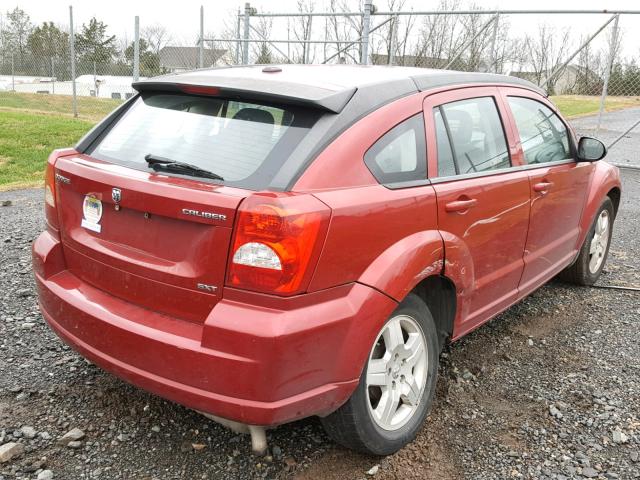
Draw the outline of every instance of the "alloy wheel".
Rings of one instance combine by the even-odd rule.
[[[366,382],[369,411],[374,421],[380,428],[390,431],[396,430],[405,425],[417,410],[426,384],[428,361],[427,343],[422,329],[415,319],[406,315],[398,315],[387,322],[377,338],[368,360]]]
[[[603,209],[597,219],[593,237],[590,244],[589,255],[589,270],[591,274],[595,274],[599,269],[603,263],[609,240],[609,233],[610,225],[609,212]]]

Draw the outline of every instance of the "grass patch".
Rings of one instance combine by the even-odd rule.
[[[0,110],[0,190],[42,185],[47,156],[53,149],[72,145],[93,126],[93,122],[53,115],[46,115],[17,111]]]
[[[72,108],[72,97],[68,95],[40,94],[34,94],[10,92],[0,92],[0,111],[27,111],[48,114],[52,114],[63,115],[69,117],[73,117]],[[78,118],[91,121],[97,122],[121,104],[121,100],[108,99],[79,96],[77,98],[78,114]]]
[[[568,118],[573,118],[598,113],[600,106],[600,96],[562,95],[549,97],[554,104],[555,104],[564,116]],[[627,108],[640,106],[640,97],[607,97],[605,104],[605,111],[613,111]]]

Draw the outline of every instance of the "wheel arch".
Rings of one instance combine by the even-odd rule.
[[[401,302],[413,288],[427,277],[440,274],[444,265],[444,254],[442,237],[437,230],[425,230],[410,235],[393,244],[374,260],[359,278],[358,282],[372,287],[382,292],[397,302]]]
[[[605,199],[609,197],[614,205],[614,215],[617,213],[621,196],[621,182],[618,168],[605,162],[596,162],[580,223],[580,234],[576,246],[578,250],[584,242],[598,210]]]
[[[439,336],[439,340],[440,348],[442,348],[446,340],[453,335],[454,322],[457,310],[457,300],[456,287],[453,281],[444,275],[433,275],[423,279],[413,288],[412,292],[419,296],[426,304],[430,311],[434,319]]]
[[[621,197],[621,189],[617,186],[612,188],[608,191],[607,195],[611,200],[613,204],[614,208],[614,217],[617,216],[617,215],[619,208]]]

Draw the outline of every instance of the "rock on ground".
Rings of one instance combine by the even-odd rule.
[[[5,463],[20,455],[24,452],[24,445],[14,442],[10,442],[0,446],[0,463]]]

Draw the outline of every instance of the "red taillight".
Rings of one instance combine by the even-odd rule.
[[[49,156],[47,162],[45,174],[45,216],[47,225],[52,233],[57,234],[58,228],[57,206],[56,177],[55,166],[58,158],[78,153],[72,148],[54,150]],[[69,180],[61,176],[62,181],[69,183]]]
[[[45,176],[45,216],[47,225],[56,232],[58,229],[58,224],[56,202],[56,190],[55,167],[55,163],[59,156],[58,151],[54,151],[49,157],[47,161]]]
[[[227,279],[228,285],[241,288],[285,295],[292,295],[304,291],[312,273],[325,237],[330,215],[330,209],[312,195],[257,194],[246,199],[239,208],[235,234],[232,247]]]

